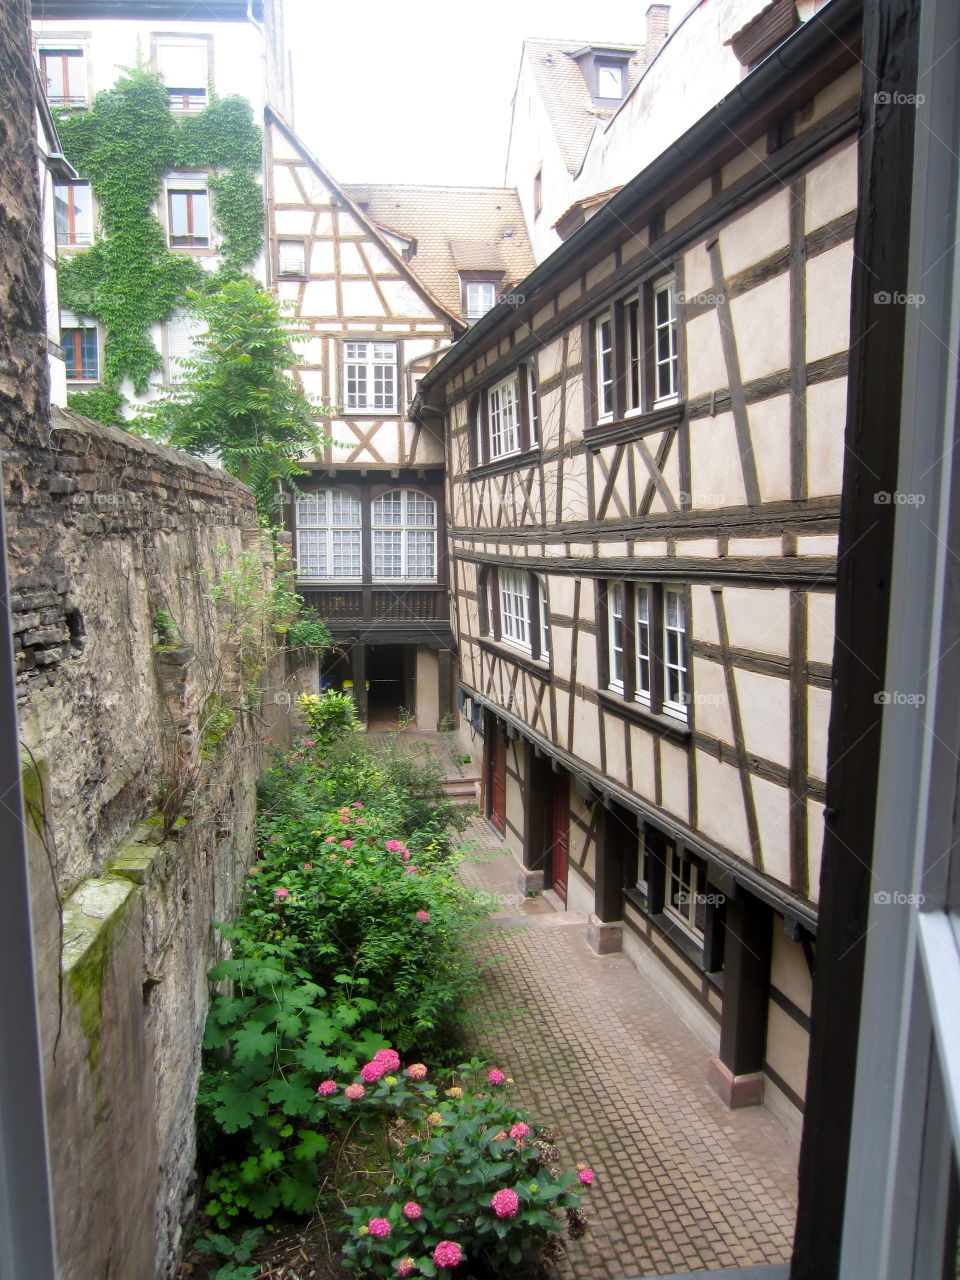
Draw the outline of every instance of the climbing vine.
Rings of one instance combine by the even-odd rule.
[[[150,375],[160,368],[160,356],[151,339],[151,326],[167,321],[191,288],[213,288],[254,264],[263,243],[263,202],[257,176],[261,161],[261,136],[248,103],[239,97],[212,100],[203,112],[183,117],[171,114],[162,78],[140,66],[126,72],[112,89],[98,94],[91,110],[60,112],[58,126],[64,151],[83,178],[89,180],[99,205],[99,234],[90,250],[60,262],[61,303],[76,314],[99,320],[105,333],[103,375],[99,392],[76,393],[72,405],[115,422],[119,412],[121,381],[128,377],[137,393],[146,391]],[[212,219],[219,236],[220,271],[211,276],[191,254],[170,252],[156,209],[163,175],[179,170],[211,170]]]

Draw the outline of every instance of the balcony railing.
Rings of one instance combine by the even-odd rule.
[[[297,589],[309,606],[315,608],[324,621],[336,623],[351,622],[377,622],[408,623],[449,621],[449,608],[446,585],[388,588],[377,586],[361,586],[348,588],[332,585],[298,584]]]

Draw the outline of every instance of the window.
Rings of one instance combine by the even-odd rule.
[[[166,381],[171,384],[179,383],[188,375],[183,362],[195,357],[197,340],[207,329],[203,323],[186,311],[178,309],[165,324],[165,342],[166,356],[165,367]]]
[[[209,45],[206,39],[162,37],[156,40],[155,55],[157,68],[167,88],[169,106],[172,111],[186,113],[202,111],[206,106],[208,97],[209,61]]]
[[[277,272],[280,277],[303,277],[307,275],[306,264],[306,240],[280,240],[277,249],[278,259]]]
[[[624,96],[623,91],[624,68],[619,62],[605,62],[597,60],[596,64],[597,84],[597,97],[603,99],[612,99],[619,100]]]
[[[373,539],[373,579],[437,580],[437,509],[435,501],[424,493],[414,490],[395,489],[373,500],[372,509]]]
[[[526,651],[536,660],[547,663],[550,656],[548,602],[546,584],[540,576],[532,573],[500,567],[490,567],[481,572],[478,587],[480,610],[480,631],[493,639]]]
[[[542,168],[537,171],[534,179],[533,196],[533,205],[534,217],[538,216],[542,211],[543,204],[542,187]]]
[[[98,333],[95,325],[79,320],[69,312],[61,312],[61,345],[64,349],[66,366],[66,374],[68,381],[99,381],[99,350]]]
[[[604,590],[606,669],[606,687],[626,699],[682,721],[687,721],[689,698],[685,590],[681,587],[656,583],[617,582],[607,584]]]
[[[540,421],[539,398],[535,370],[532,364],[523,364],[510,375],[477,397],[471,404],[472,427],[470,440],[471,462],[474,466],[525,452],[538,445],[540,438]]]
[[[518,452],[520,448],[519,435],[517,379],[512,375],[491,389],[488,394],[490,433],[489,432],[490,456],[495,458]]]
[[[704,931],[706,918],[707,884],[705,871],[699,864],[679,853],[672,841],[666,841],[666,889],[663,909],[665,914],[702,946],[704,939]]]
[[[359,500],[343,491],[329,489],[298,499],[296,513],[297,572],[301,579],[319,580],[328,578],[359,581],[362,577],[361,508]]]
[[[86,67],[85,50],[79,46],[67,47],[43,48],[39,50],[40,67],[48,102],[53,106],[66,107],[83,107],[87,106]]]
[[[391,413],[397,412],[397,347],[395,343],[370,341],[349,341],[344,344],[344,408],[351,411],[378,410]]]
[[[678,402],[680,388],[675,281],[671,276],[643,284],[635,296],[618,301],[612,311],[596,317],[592,322],[591,345],[593,420],[598,422],[656,410]]]
[[[177,175],[166,182],[168,233],[170,248],[210,248],[210,234],[209,199],[205,177],[194,177],[187,175]]]
[[[614,381],[613,328],[612,317],[608,314],[596,318],[594,325],[596,394],[597,418],[602,419],[612,416],[614,411]]]
[[[56,242],[58,246],[82,246],[91,244],[93,227],[91,189],[89,184],[84,182],[55,183],[54,190],[54,211]]]
[[[497,303],[497,282],[490,280],[484,281],[475,280],[462,282],[464,316],[468,319],[478,319],[488,312]]]

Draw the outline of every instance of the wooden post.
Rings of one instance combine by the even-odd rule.
[[[635,823],[615,805],[604,809],[599,821],[594,911],[589,920],[587,931],[587,942],[599,955],[622,951],[624,869],[629,843],[635,844],[637,837]]]
[[[708,1075],[711,1084],[729,1107],[736,1107],[760,1103],[762,1098],[772,943],[772,910],[739,886],[727,899],[725,921],[724,988],[719,1057],[711,1060]]]
[[[353,647],[351,653],[354,687],[353,691],[359,717],[365,725],[368,719],[368,700],[366,684],[367,678],[367,646],[361,643],[357,643]]]
[[[438,719],[437,730],[442,731],[445,716],[455,715],[454,663],[452,650],[441,647],[437,652],[438,706]]]

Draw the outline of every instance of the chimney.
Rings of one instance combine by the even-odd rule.
[[[654,3],[648,6],[646,13],[646,29],[645,64],[648,65],[664,43],[669,33],[670,4]]]

